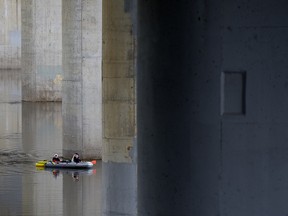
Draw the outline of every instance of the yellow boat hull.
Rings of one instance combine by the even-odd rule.
[[[43,161],[39,161],[35,164],[36,166],[37,167],[45,167],[45,164],[49,161],[45,160],[41,160]]]

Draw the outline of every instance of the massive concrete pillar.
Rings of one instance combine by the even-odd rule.
[[[57,0],[21,0],[22,8],[22,35],[22,47],[21,51],[22,55],[22,100],[27,101],[61,101],[62,59],[62,47],[61,8],[61,1]]]
[[[21,64],[21,8],[21,4],[20,0],[1,0],[0,3],[0,42],[0,69],[19,69]]]
[[[64,155],[68,156],[75,152],[80,153],[83,158],[101,158],[102,140],[102,78],[101,74],[102,54],[102,0],[63,0],[63,63],[64,70],[62,111],[63,115],[63,151]]]
[[[118,1],[108,0],[103,2],[103,119],[103,159],[105,162],[109,161],[130,163],[132,161],[131,152],[134,147],[134,143],[136,131],[136,121],[135,80],[135,30],[132,24],[133,14],[135,7],[135,2],[120,0]]]
[[[136,48],[135,44],[136,36],[135,34],[136,30],[133,21],[136,8],[136,1],[130,0],[105,0],[103,3],[103,162],[102,182],[103,182],[102,192],[103,201],[102,206],[104,215],[109,215],[113,214],[122,215],[137,215],[136,208],[137,204],[136,175],[136,145],[135,141],[136,131],[136,109],[135,68]]]
[[[138,7],[137,76],[137,110],[138,178],[138,215],[219,215],[219,197],[218,180],[220,169],[220,123],[219,119],[220,107],[219,102],[221,58],[221,40],[219,20],[220,16],[219,1],[189,1],[183,0],[177,1],[139,0]]]
[[[288,211],[288,206],[282,200],[288,200],[287,188],[288,174],[286,170],[288,162],[288,147],[287,143],[288,137],[287,131],[288,127],[288,78],[287,74],[288,62],[288,40],[288,19],[287,15],[288,1],[278,1],[272,2],[268,0],[261,1],[261,6],[257,0],[239,2],[225,1],[223,8],[223,22],[222,45],[223,49],[221,107],[222,173],[221,180],[221,209],[222,215],[246,216],[261,215],[280,215]]]

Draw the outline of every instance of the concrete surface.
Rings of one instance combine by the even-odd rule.
[[[63,65],[64,69],[63,90],[62,112],[63,116],[63,151],[64,155],[69,156],[76,152],[80,153],[82,158],[102,158],[102,73],[101,69],[102,59],[102,1],[98,0],[76,1],[78,0],[63,0]]]
[[[223,5],[222,54],[223,58],[222,71],[246,71],[245,96],[246,110],[245,115],[222,115],[221,120],[221,156],[222,160],[220,190],[221,215],[245,215],[284,215],[288,213],[288,207],[283,201],[288,198],[287,182],[288,178],[287,170],[288,158],[287,133],[288,123],[287,119],[288,115],[288,91],[287,60],[288,52],[287,48],[288,20],[286,13],[288,6],[287,1],[278,1],[273,3],[269,1],[259,2],[254,0],[242,2],[227,2]],[[237,97],[237,92],[234,92],[234,97]]]
[[[62,96],[61,92],[62,86],[62,25],[62,20],[61,1],[55,0],[21,0],[22,5],[21,9],[22,17],[22,29],[21,33],[22,49],[21,48],[22,56],[22,67],[21,65],[22,73],[22,100],[27,101],[62,101]]]
[[[1,0],[0,3],[0,69],[19,69],[21,65],[21,0]]]
[[[138,215],[219,215],[223,216],[288,215],[288,209],[286,202],[288,195],[287,179],[288,160],[287,129],[288,124],[287,69],[287,30],[288,18],[286,14],[288,7],[287,1],[274,2],[253,0],[237,1],[186,1],[168,2],[139,0],[138,29],[137,87],[138,163]]]
[[[132,149],[135,148],[136,124],[136,99],[135,95],[136,89],[135,83],[136,79],[135,72],[135,67],[136,49],[135,42],[136,38],[135,34],[136,30],[132,23],[136,7],[135,2],[122,0],[116,1],[108,0],[103,2],[103,88],[103,159],[105,162],[109,161],[131,163],[133,159],[131,156]]]

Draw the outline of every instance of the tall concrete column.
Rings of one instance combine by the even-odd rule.
[[[0,69],[19,69],[21,65],[21,0],[1,0],[0,3],[0,42]]]
[[[219,1],[191,1],[181,0],[177,1],[139,0],[138,5],[137,77],[137,109],[138,179],[138,215],[199,215],[203,216],[214,215],[219,215],[219,186],[218,178],[220,171],[220,99],[221,40],[219,20],[220,16]]]
[[[21,0],[22,7],[21,11],[22,15],[22,29],[21,33],[22,39],[22,47],[21,51],[22,55],[22,100],[27,101],[61,101],[62,97],[61,94],[62,82],[62,36],[61,1],[57,0]]]
[[[136,30],[133,24],[134,15],[136,11],[136,1],[130,0],[105,0],[103,3],[103,155],[102,192],[102,206],[104,215],[137,215],[137,188],[136,149],[135,137],[136,135],[136,101],[135,68],[136,48],[135,44],[136,36]]]
[[[62,109],[63,117],[63,154],[70,157],[72,153],[77,152],[81,154],[81,157],[88,158],[101,158],[102,140],[102,75],[101,71],[102,57],[102,0],[63,0],[63,65],[64,69]]]
[[[132,159],[131,154],[134,148],[134,143],[136,132],[136,125],[135,74],[135,34],[135,30],[132,24],[136,1],[116,0],[105,0],[103,3],[103,119],[103,159],[105,162],[109,161],[131,163]]]

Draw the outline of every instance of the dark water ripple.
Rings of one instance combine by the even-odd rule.
[[[33,155],[22,152],[16,151],[16,150],[14,151],[0,152],[0,166],[3,165],[21,164],[29,164],[34,162],[36,162],[34,161],[38,159],[34,156]]]

